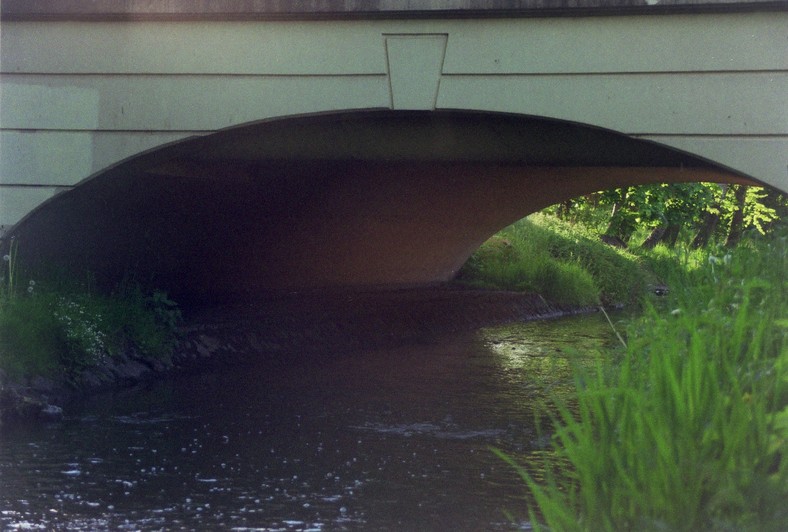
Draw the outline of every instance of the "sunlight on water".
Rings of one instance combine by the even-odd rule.
[[[103,395],[71,407],[61,424],[17,427],[0,435],[0,529],[136,530],[145,529],[316,530],[388,529],[393,530],[511,530],[526,526],[525,490],[517,474],[490,452],[491,445],[533,465],[535,473],[550,463],[549,437],[536,428],[541,408],[550,393],[571,391],[571,365],[577,361],[595,360],[612,345],[612,334],[601,317],[589,316],[554,321],[522,323],[420,341],[413,345],[362,352],[316,356],[293,353],[290,363],[261,360]]]

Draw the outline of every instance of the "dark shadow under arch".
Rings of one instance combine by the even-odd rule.
[[[528,116],[460,111],[355,111],[283,118],[245,125],[153,150],[107,169],[43,204],[8,232],[19,240],[19,265],[34,271],[53,265],[75,272],[89,271],[107,286],[127,276],[165,290],[180,300],[234,300],[257,297],[266,292],[341,287],[397,287],[446,282],[485,239],[499,229],[552,203],[602,189],[638,183],[689,181],[755,182],[710,162],[654,143],[589,126]]]

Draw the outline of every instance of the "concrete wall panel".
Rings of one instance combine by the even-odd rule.
[[[330,74],[386,74],[385,55],[380,42],[381,31],[365,23],[331,22],[147,22],[117,23],[65,22],[55,24],[46,22],[24,22],[4,23],[0,43],[4,49],[2,71],[6,73],[24,72],[70,74],[76,73],[121,74],[128,73],[325,75]]]
[[[0,132],[0,184],[46,185],[67,186],[74,185],[88,176],[122,160],[147,150],[190,136],[184,133],[111,131],[110,132],[5,130]]]
[[[730,15],[643,17],[608,17],[473,21],[473,31],[452,31],[443,72],[449,74],[469,73],[482,74],[526,73],[686,72],[771,70],[788,68],[788,13],[758,13],[746,16]]]
[[[342,109],[388,107],[390,99],[387,78],[381,75],[359,76],[167,76],[131,75],[97,76],[73,75],[5,75],[3,87],[2,128],[7,129],[51,129],[161,131],[210,131],[274,116]]]
[[[83,132],[34,132],[29,131],[0,131],[0,184],[31,184],[72,185],[92,173],[92,133],[87,131]]]
[[[788,12],[775,13],[693,15],[532,19],[374,21],[270,22],[152,22],[116,23],[64,22],[5,22],[0,41],[3,51],[3,73],[142,73],[319,75],[386,74],[386,57],[379,37],[384,34],[450,34],[443,73],[536,73],[680,71],[742,71],[787,69]]]
[[[438,103],[438,108],[466,108],[530,114],[586,123],[627,133],[694,134],[773,134],[788,130],[788,108],[785,104],[788,93],[788,73],[709,73],[705,74],[658,74],[549,76],[443,76]]]
[[[446,47],[447,35],[423,34],[419,35],[386,35],[386,48],[391,94],[391,108],[396,109],[411,109],[430,110],[435,109]]]
[[[44,76],[22,78],[4,75],[0,81],[0,128],[5,129],[72,129],[91,130],[99,126],[101,109],[100,104],[101,95],[98,87],[87,84],[80,85],[55,82],[46,84]]]
[[[24,216],[45,201],[50,198],[62,189],[55,187],[29,187],[15,186],[7,187],[5,186],[0,189],[0,236],[2,236],[4,230],[17,222]]]
[[[710,160],[756,177],[773,179],[770,183],[777,186],[788,192],[788,175],[786,175],[786,154],[788,154],[788,138],[746,137],[680,137],[672,136],[666,137],[656,136],[644,138],[691,153],[699,154]]]
[[[72,184],[100,169],[140,151],[199,132],[205,132],[273,116],[349,108],[373,108],[390,106],[389,86],[386,77],[319,77],[113,76],[40,76],[4,76],[1,121],[3,132],[0,183]],[[588,123],[636,135],[730,135],[734,139],[753,135],[780,136],[788,129],[788,108],[784,104],[788,90],[788,74],[754,73],[660,74],[549,76],[442,76],[438,98],[438,108],[465,108],[529,114]],[[768,162],[755,163],[755,153],[738,151],[744,157],[732,162],[728,151],[721,152],[727,164],[737,169],[770,167],[772,171],[761,178],[785,179],[781,152],[772,152]],[[114,134],[115,142],[104,136],[99,144],[87,140],[83,133]],[[694,152],[714,160],[719,150]],[[402,103],[406,106],[430,105],[428,92],[426,101]],[[697,141],[692,145],[701,151],[711,145]],[[70,133],[55,140],[52,129]],[[746,106],[741,105],[743,93],[748,95]],[[406,83],[401,94],[408,96]],[[30,135],[42,136],[34,141]]]

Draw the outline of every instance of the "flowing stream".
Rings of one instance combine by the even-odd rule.
[[[405,346],[317,355],[294,354],[286,360],[253,360],[97,396],[70,407],[63,423],[8,427],[0,436],[0,525],[1,529],[94,530],[508,530],[528,528],[524,485],[516,473],[489,450],[493,446],[511,454],[537,474],[550,457],[546,437],[536,427],[549,395],[571,392],[571,365],[607,356],[616,338],[602,315],[592,315],[512,324],[426,338]]]

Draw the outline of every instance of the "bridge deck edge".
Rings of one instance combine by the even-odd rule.
[[[154,3],[136,0],[121,3],[111,0],[95,0],[91,2],[36,0],[1,0],[0,5],[0,21],[157,21],[238,20],[332,20],[374,19],[484,18],[523,18],[689,14],[750,12],[761,11],[788,11],[788,1],[784,0],[512,0],[508,2],[495,2],[495,7],[483,7],[484,2],[438,2],[432,8],[427,1],[421,9],[408,8],[406,2],[399,8],[395,2],[382,5],[372,2],[362,5],[357,2],[320,0],[300,3],[265,3],[225,0],[204,0],[185,3],[173,2]]]

